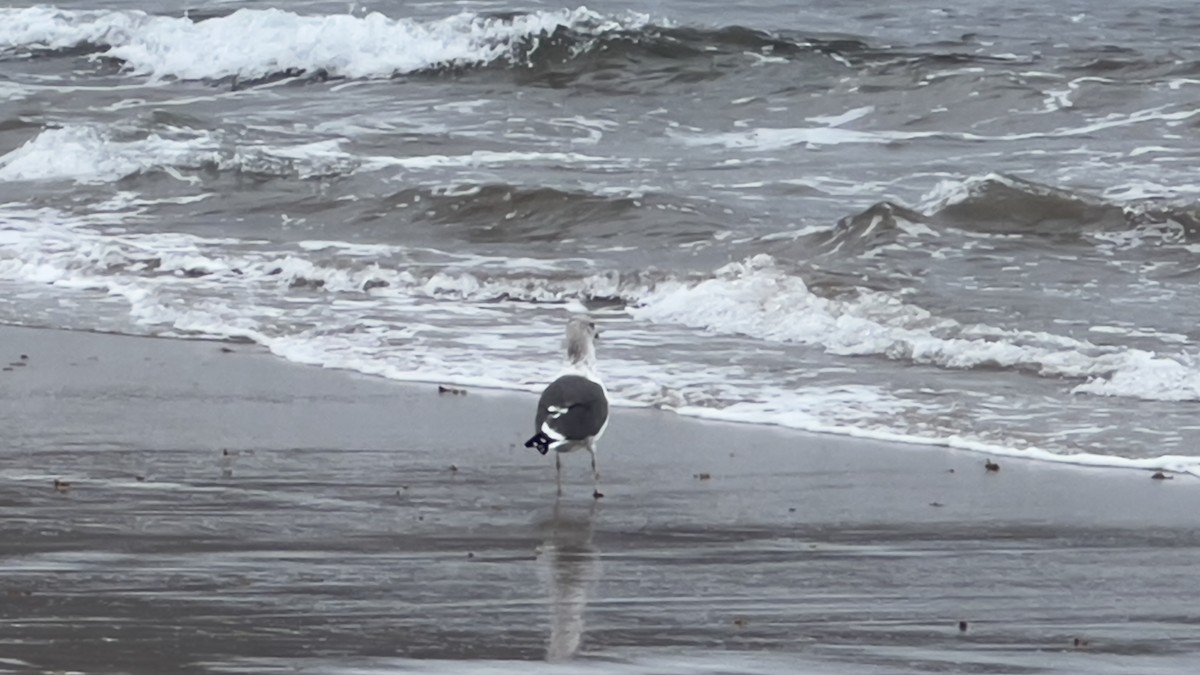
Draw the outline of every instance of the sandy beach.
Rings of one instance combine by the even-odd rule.
[[[570,480],[562,500],[555,499],[552,461],[520,446],[529,431],[533,397],[471,389],[466,395],[439,394],[437,384],[406,384],[285,363],[251,346],[2,327],[0,338],[0,600],[0,672],[169,673],[529,673],[1190,673],[1199,649],[1200,483],[1187,476],[1155,481],[1148,474],[1002,459],[999,471],[986,471],[981,454],[689,420],[654,410],[617,409],[599,452],[605,500],[591,500],[586,456],[566,457]]]

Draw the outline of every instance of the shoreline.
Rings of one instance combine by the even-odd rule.
[[[1200,456],[1172,455],[1138,458],[1083,452],[1064,454],[1038,447],[1014,448],[958,436],[931,438],[888,431],[821,425],[793,425],[769,420],[755,421],[741,418],[724,410],[687,406],[682,407],[646,405],[624,399],[612,399],[611,404],[622,410],[655,411],[705,423],[728,424],[756,428],[774,428],[809,436],[827,436],[881,443],[930,448],[970,453],[988,461],[995,458],[1089,468],[1151,473],[1164,472],[1190,478],[1200,478]],[[537,395],[542,385],[524,387],[490,384],[464,378],[440,380],[426,379],[399,379],[350,367],[292,360],[249,338],[190,336],[139,335],[90,329],[65,329],[50,327],[0,324],[0,329],[46,330],[140,339],[225,344],[254,349],[290,365],[366,377],[403,386],[443,386],[498,395]]]

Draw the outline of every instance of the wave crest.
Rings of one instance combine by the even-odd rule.
[[[926,223],[934,228],[951,227],[964,230],[991,234],[1073,238],[1088,235],[1106,240],[1124,233],[1133,234],[1150,226],[1169,225],[1179,231],[1173,238],[1192,241],[1200,231],[1200,206],[1190,201],[1171,201],[1158,198],[1139,198],[1124,200],[1098,197],[1078,191],[1048,185],[1003,174],[992,173],[960,180],[942,181],[924,196],[915,211],[888,205],[902,215],[902,220]],[[861,219],[883,205],[877,205],[852,219]]]
[[[1085,227],[1092,229],[1118,229],[1127,226],[1127,213],[1123,207],[1080,193],[1000,174],[989,175],[964,181],[943,182],[926,196],[924,210],[940,220],[967,228],[976,228],[997,233],[1058,234],[1079,232]]]
[[[231,78],[265,78],[281,73],[322,73],[335,77],[380,78],[438,68],[486,65],[498,61],[511,61],[532,42],[564,28],[585,36],[633,28],[645,23],[645,17],[610,19],[584,8],[495,16],[464,13],[429,22],[390,18],[376,12],[360,17],[349,15],[307,16],[277,9],[240,9],[228,15],[200,19],[156,16],[137,11],[71,11],[35,7],[0,10],[0,53],[93,49],[104,57],[120,60],[132,73],[154,77],[199,80]]]
[[[789,272],[770,256],[759,255],[724,267],[712,278],[697,282],[662,284],[641,298],[630,311],[636,319],[671,323],[771,341],[807,344],[837,355],[871,356],[950,369],[1002,369],[1049,378],[1073,380],[1072,393],[1135,397],[1147,400],[1200,400],[1200,365],[1138,349],[1099,346],[1085,341],[1052,334],[1010,330],[982,325],[963,325],[904,302],[887,293],[863,290],[834,299],[815,294],[802,278]]]
[[[264,145],[233,145],[223,142],[217,134],[204,131],[187,135],[153,133],[137,136],[125,136],[87,126],[68,126],[44,130],[21,146],[0,157],[0,181],[70,180],[83,183],[113,182],[139,174],[157,171],[198,170],[230,170],[253,174],[302,178],[346,174],[359,167],[359,161],[339,149],[336,141],[323,141],[292,146],[276,147]]]

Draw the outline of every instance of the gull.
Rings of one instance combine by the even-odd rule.
[[[539,398],[535,420],[535,434],[525,443],[525,447],[534,447],[543,455],[554,450],[558,494],[562,495],[561,468],[561,454],[583,448],[590,454],[593,477],[593,497],[598,499],[604,496],[599,490],[599,475],[596,462],[596,444],[606,429],[608,422],[608,400],[606,390],[596,371],[595,339],[598,334],[594,322],[585,317],[577,316],[569,320],[566,329],[565,344],[566,358],[559,376],[547,386]]]

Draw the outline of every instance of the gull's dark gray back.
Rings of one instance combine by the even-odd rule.
[[[597,434],[603,427],[608,415],[608,405],[602,386],[584,377],[576,375],[564,375],[553,382],[545,389],[539,400],[535,428],[538,432],[549,419],[550,427],[570,440],[582,440]],[[550,411],[551,407],[567,410],[556,417]]]

